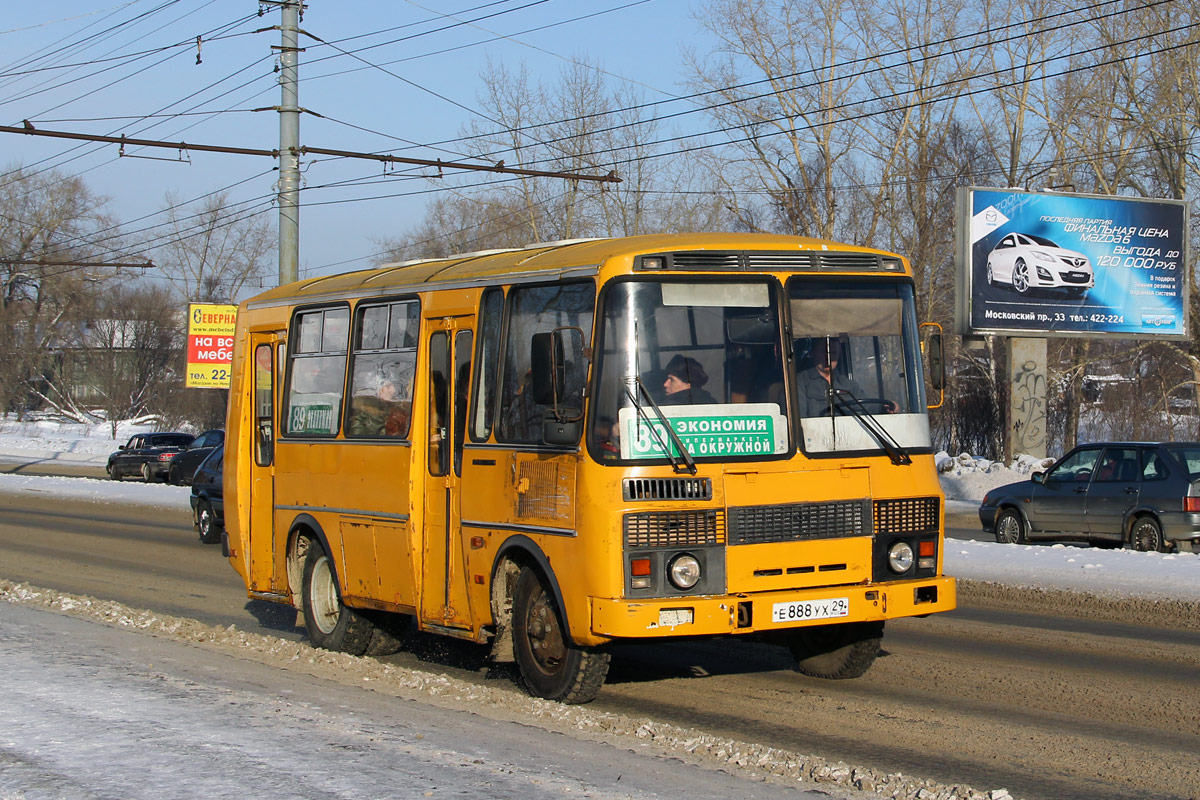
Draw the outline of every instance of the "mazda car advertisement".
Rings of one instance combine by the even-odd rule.
[[[1037,336],[1102,334],[1186,338],[1187,293],[1185,239],[1187,208],[1183,201],[1071,194],[971,187],[959,190],[959,327],[962,334],[1001,333]]]

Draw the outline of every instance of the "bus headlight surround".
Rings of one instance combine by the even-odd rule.
[[[667,573],[668,579],[675,588],[682,591],[690,590],[699,583],[702,573],[701,565],[698,559],[689,553],[682,553],[673,557],[668,564]]]
[[[888,548],[888,566],[894,573],[901,574],[908,572],[912,568],[914,561],[914,551],[911,545],[905,541],[896,541]]]

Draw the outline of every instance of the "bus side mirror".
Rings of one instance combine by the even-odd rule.
[[[922,323],[920,327],[927,334],[924,338],[923,347],[928,378],[931,387],[939,393],[939,401],[935,404],[929,404],[929,408],[937,408],[941,406],[944,400],[945,376],[944,347],[942,330],[940,325],[936,323]]]

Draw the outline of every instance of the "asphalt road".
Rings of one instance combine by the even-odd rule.
[[[882,656],[863,679],[832,682],[797,676],[783,648],[741,641],[696,641],[616,647],[611,676],[593,708],[649,717],[719,735],[930,778],[945,784],[1008,788],[1017,798],[1101,799],[1194,797],[1200,781],[1200,718],[1195,712],[1195,681],[1200,672],[1200,633],[1066,617],[1032,597],[1024,610],[966,606],[947,615],[889,623]],[[241,582],[215,546],[200,545],[185,511],[147,515],[145,510],[21,495],[0,495],[0,577],[294,640],[304,638],[289,608],[247,599]],[[483,647],[414,634],[407,649],[385,661],[442,672],[467,681],[512,687],[513,677],[507,669],[490,667]]]

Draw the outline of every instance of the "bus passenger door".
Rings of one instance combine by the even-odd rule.
[[[253,358],[253,396],[251,429],[249,525],[243,545],[248,549],[249,589],[256,592],[286,591],[286,578],[275,570],[274,513],[274,476],[275,442],[277,432],[276,391],[280,350],[279,333],[251,333],[250,341]]]
[[[431,333],[429,344],[429,372],[426,382],[429,399],[425,438],[427,450],[423,576],[420,604],[422,622],[436,626],[469,629],[471,624],[461,531],[462,456],[466,424],[473,336],[473,316],[441,319],[442,329]]]

